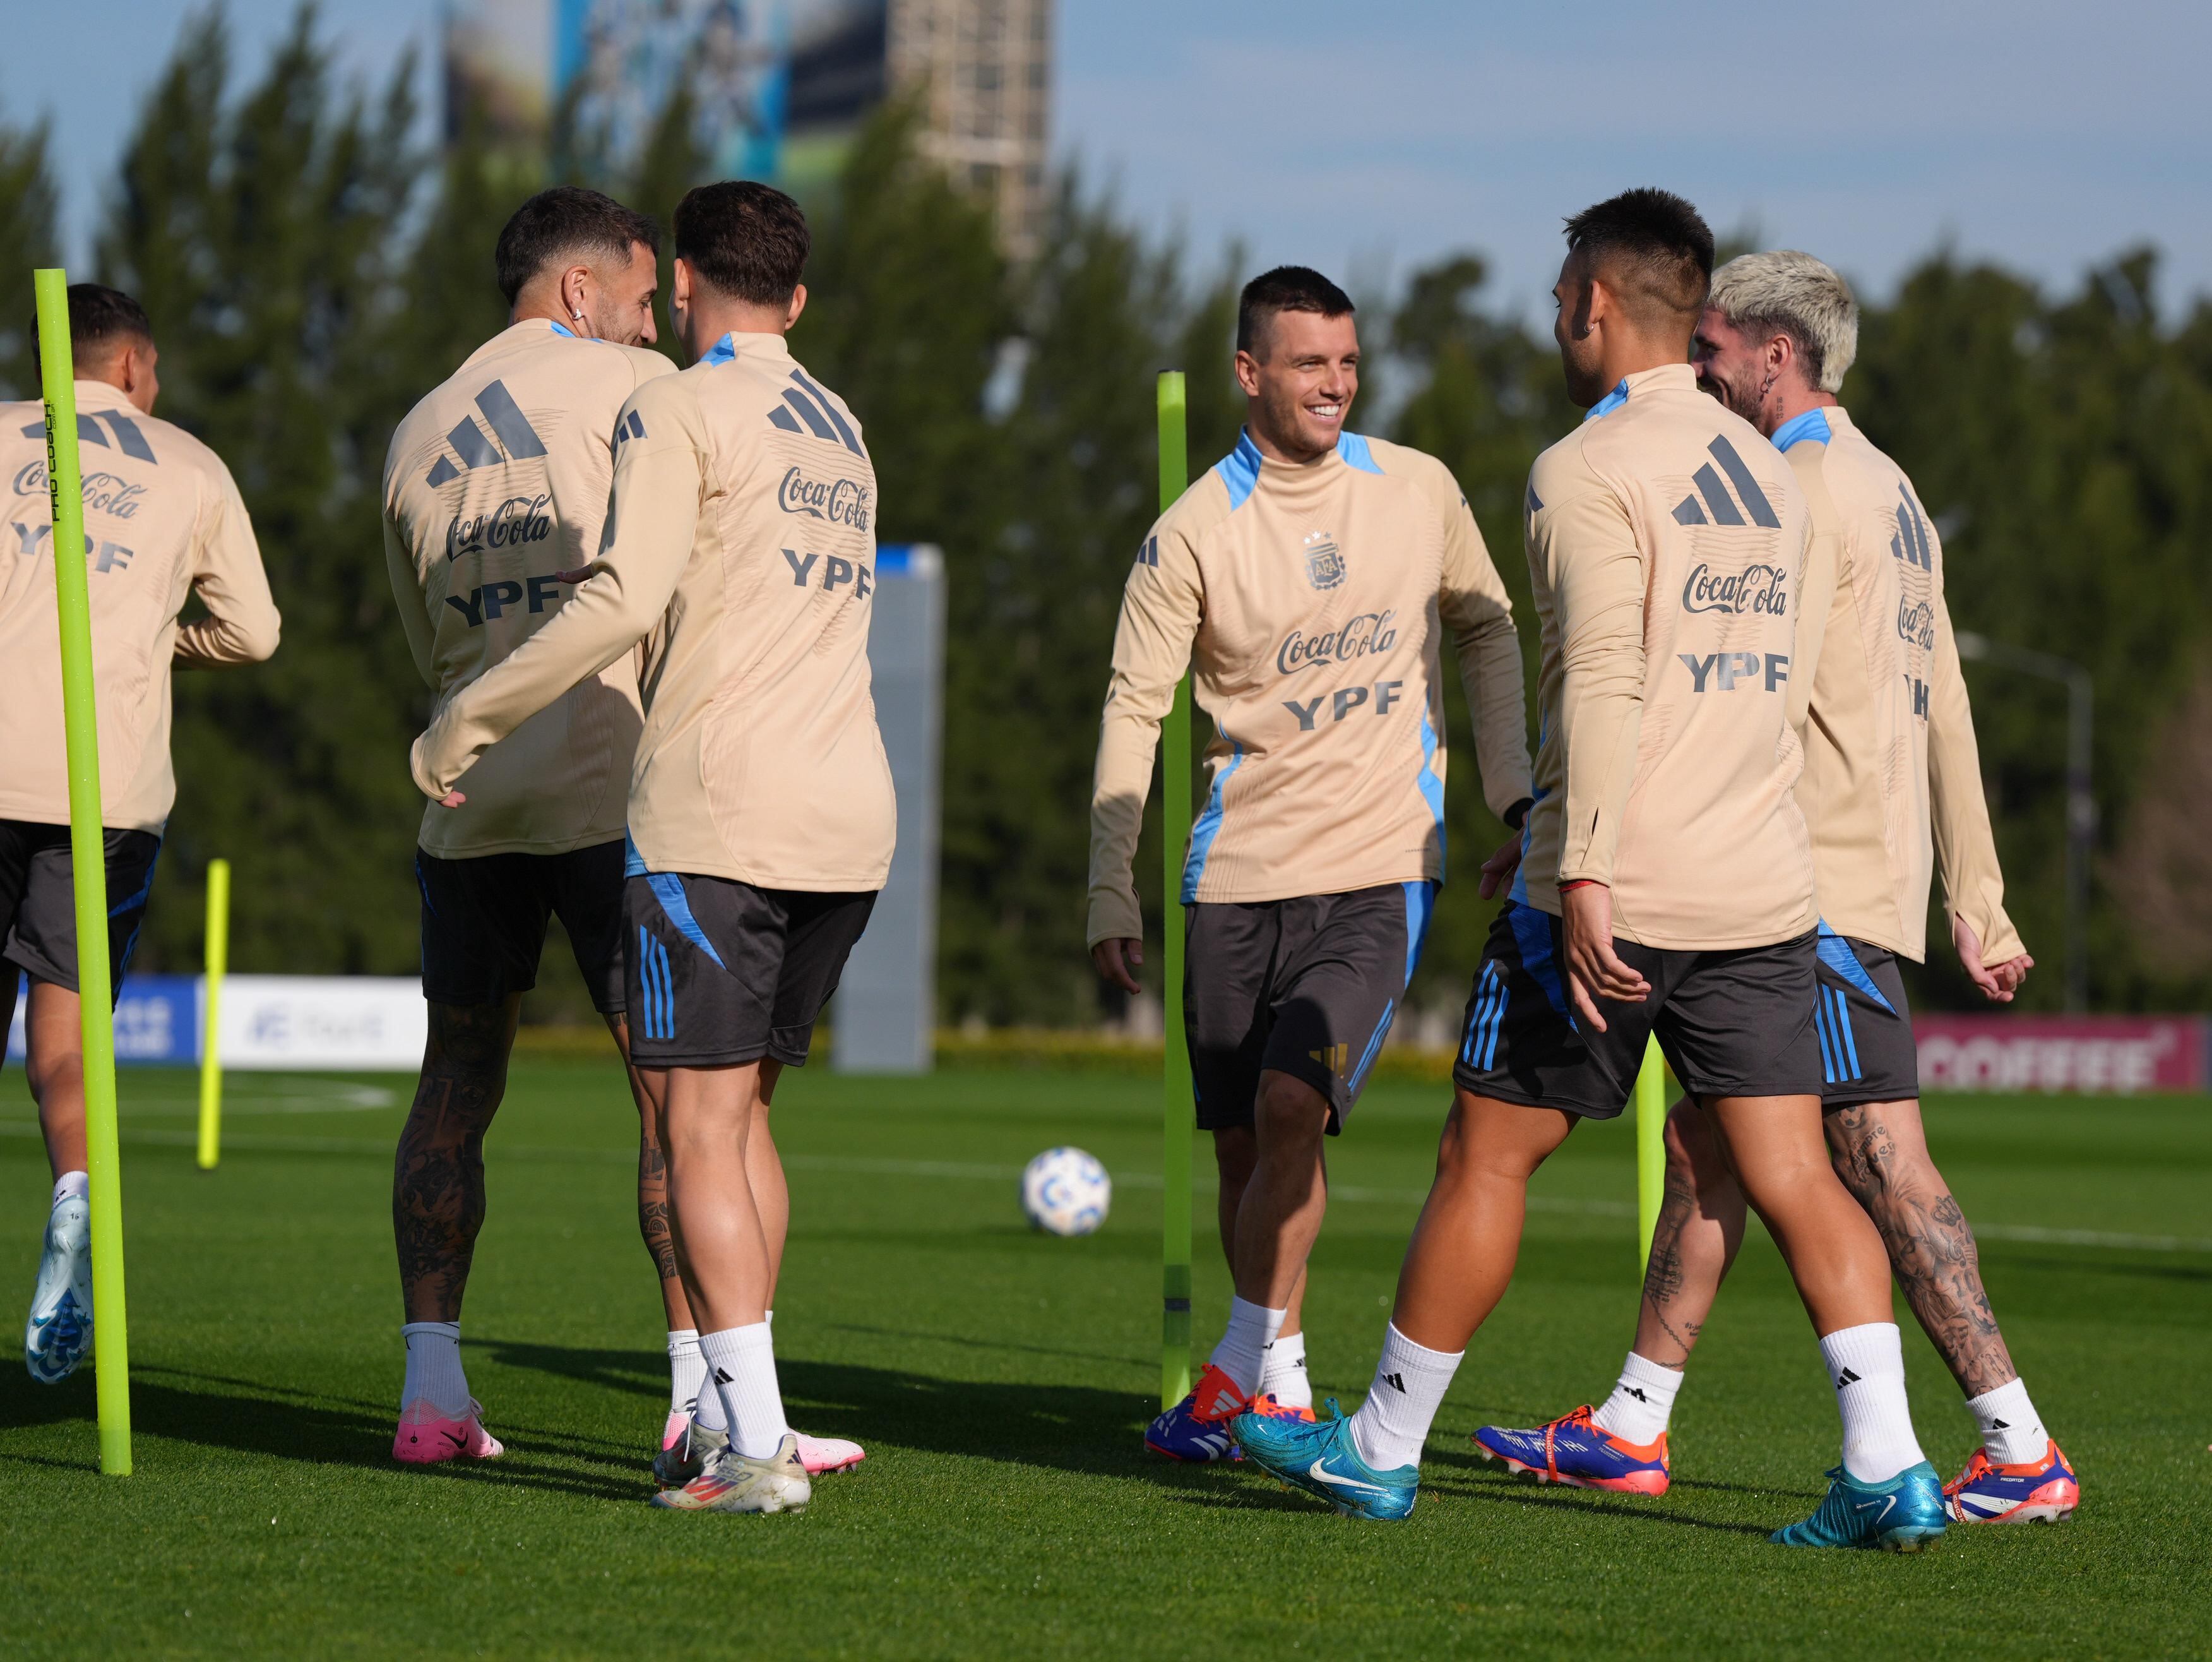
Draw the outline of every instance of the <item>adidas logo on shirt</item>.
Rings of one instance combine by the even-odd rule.
[[[1674,508],[1672,517],[1681,525],[1746,526],[1745,510],[1748,510],[1750,524],[1778,530],[1781,521],[1743,460],[1724,435],[1715,438],[1707,448],[1741,497],[1741,508],[1711,463],[1702,464],[1692,478],[1697,489]]]
[[[451,457],[441,456],[426,478],[434,489],[459,477],[463,471],[498,465],[503,460],[542,457],[547,454],[545,446],[502,381],[494,380],[479,393],[474,403],[505,450],[504,457],[473,417],[465,417],[445,437],[464,465],[457,468]]]

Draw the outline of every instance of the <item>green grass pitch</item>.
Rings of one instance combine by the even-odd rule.
[[[90,1372],[52,1390],[0,1366],[0,1647],[11,1655],[975,1656],[2203,1654],[2212,1647],[2212,1105],[2202,1099],[1958,1099],[1930,1104],[1931,1142],[1981,1234],[1987,1280],[2017,1361],[2086,1483],[2084,1511],[2063,1527],[1957,1529],[1923,1557],[1784,1551],[1763,1537],[1814,1504],[1838,1428],[1808,1329],[1771,1245],[1755,1233],[1700,1349],[1675,1417],[1675,1488],[1657,1502],[1532,1487],[1474,1458],[1466,1435],[1482,1422],[1534,1422],[1604,1391],[1630,1336],[1634,1287],[1632,1137],[1626,1123],[1585,1129],[1541,1176],[1516,1284],[1470,1354],[1430,1446],[1421,1506],[1405,1526],[1351,1524],[1235,1467],[1171,1468],[1140,1450],[1158,1376],[1158,1089],[1141,1080],[1086,1073],[973,1073],[890,1082],[793,1075],[776,1112],[796,1213],[778,1313],[781,1377],[794,1422],[868,1446],[860,1470],[821,1482],[808,1514],[770,1519],[662,1513],[643,1504],[665,1391],[660,1316],[632,1214],[633,1117],[611,1064],[520,1062],[489,1148],[491,1206],[465,1316],[467,1369],[508,1456],[492,1464],[405,1470],[387,1458],[401,1367],[388,1215],[390,1150],[411,1081],[234,1076],[221,1170],[193,1170],[190,1075],[125,1071],[122,1088],[137,1473],[98,1476]],[[1354,1406],[1367,1379],[1445,1099],[1441,1088],[1377,1085],[1331,1155],[1337,1197],[1318,1251],[1308,1320],[1317,1388]],[[1119,1178],[1111,1221],[1095,1238],[1063,1242],[1023,1227],[1014,1176],[1029,1154],[1060,1141],[1092,1149]],[[0,1293],[27,1299],[47,1182],[20,1071],[0,1077]],[[1954,1385],[1906,1316],[1908,1366],[1920,1432],[1947,1476],[1974,1442]],[[1210,1343],[1228,1294],[1201,1192],[1196,1330]]]

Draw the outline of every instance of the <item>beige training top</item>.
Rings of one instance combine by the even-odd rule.
[[[1557,914],[1559,882],[1586,878],[1611,885],[1614,934],[1653,947],[1708,951],[1770,944],[1812,930],[1818,918],[1806,824],[1792,793],[1803,760],[1787,710],[1800,582],[1811,532],[1805,502],[1787,462],[1757,430],[1699,390],[1685,363],[1626,377],[1532,467],[1526,500],[1528,552],[1541,630],[1540,734],[1532,808],[1514,898]]]
[[[895,836],[894,794],[872,705],[867,645],[874,581],[876,481],[852,412],[796,364],[781,335],[729,334],[690,369],[641,385],[620,415],[612,501],[593,574],[530,640],[449,701],[414,747],[415,779],[434,798],[471,781],[475,758],[535,711],[645,641],[642,728],[628,798],[634,869],[713,875],[769,888],[839,892],[880,889],[887,875]]]
[[[612,472],[617,416],[638,386],[675,369],[659,353],[581,338],[542,318],[516,323],[492,338],[415,407],[392,435],[383,478],[384,544],[395,601],[417,667],[443,705],[550,621],[569,597],[554,574],[584,566],[599,549]],[[623,654],[539,709],[478,761],[459,810],[428,805],[418,836],[425,852],[449,859],[514,852],[551,855],[619,839],[624,834],[626,783],[641,721],[635,656]]]
[[[275,652],[281,628],[248,516],[227,466],[210,449],[173,424],[139,412],[116,387],[80,378],[76,387],[103,821],[106,828],[161,831],[176,795],[170,753],[172,669],[260,661]],[[10,484],[4,549],[0,549],[0,661],[6,680],[0,699],[0,819],[59,825],[70,820],[52,521],[42,404],[0,405],[0,465]],[[196,594],[208,615],[180,624],[178,614]]]
[[[1182,902],[1263,901],[1443,877],[1444,715],[1438,667],[1442,625],[1450,626],[1472,716],[1486,801],[1500,815],[1529,794],[1522,671],[1509,600],[1458,486],[1441,462],[1411,448],[1346,434],[1334,453],[1306,466],[1263,458],[1249,435],[1163,515],[1140,549],[1125,588],[1094,780],[1088,941],[1143,934],[1131,868],[1162,719],[1187,668],[1217,734],[1206,751],[1211,788],[1188,836]]]
[[[1773,435],[1808,496],[1814,538],[1808,563],[1796,700],[1810,705],[1798,721],[1807,761],[1796,794],[1811,828],[1820,910],[1828,927],[1917,961],[1923,958],[1931,865],[1940,860],[1950,914],[1964,916],[1982,943],[1984,965],[2002,964],[2026,950],[2003,908],[2003,886],[1984,794],[1972,715],[1944,598],[1941,543],[1907,478],[1834,405],[1801,414]]]

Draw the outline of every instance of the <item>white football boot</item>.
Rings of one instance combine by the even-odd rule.
[[[27,1367],[33,1379],[49,1385],[65,1379],[92,1353],[94,1333],[88,1201],[84,1196],[66,1196],[52,1207],[45,1236],[44,1249],[25,1333],[24,1351]]]

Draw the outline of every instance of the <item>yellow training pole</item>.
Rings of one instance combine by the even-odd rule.
[[[201,1170],[213,1170],[219,1158],[222,1077],[219,1044],[221,992],[226,971],[230,868],[227,861],[217,857],[208,866],[205,966],[203,987],[204,1011],[198,1152],[198,1165]]]
[[[44,398],[64,717],[88,1142],[97,1404],[102,1471],[113,1476],[131,1471],[128,1355],[104,841],[73,362],[64,271],[42,268],[33,274]]]
[[[1665,1160],[1663,1130],[1666,1114],[1666,1066],[1656,1038],[1650,1040],[1635,1087],[1638,1209],[1639,1278],[1648,1268],[1663,1190]]]
[[[1184,842],[1190,826],[1190,684],[1187,674],[1179,685],[1162,734],[1163,931],[1164,953],[1163,992],[1164,1025],[1162,1408],[1170,1408],[1189,1391],[1193,1234],[1192,1173],[1194,1105],[1182,1007],[1184,940],[1180,901]],[[1158,380],[1158,490],[1163,513],[1182,495],[1188,482],[1186,382],[1182,372],[1162,372]]]

